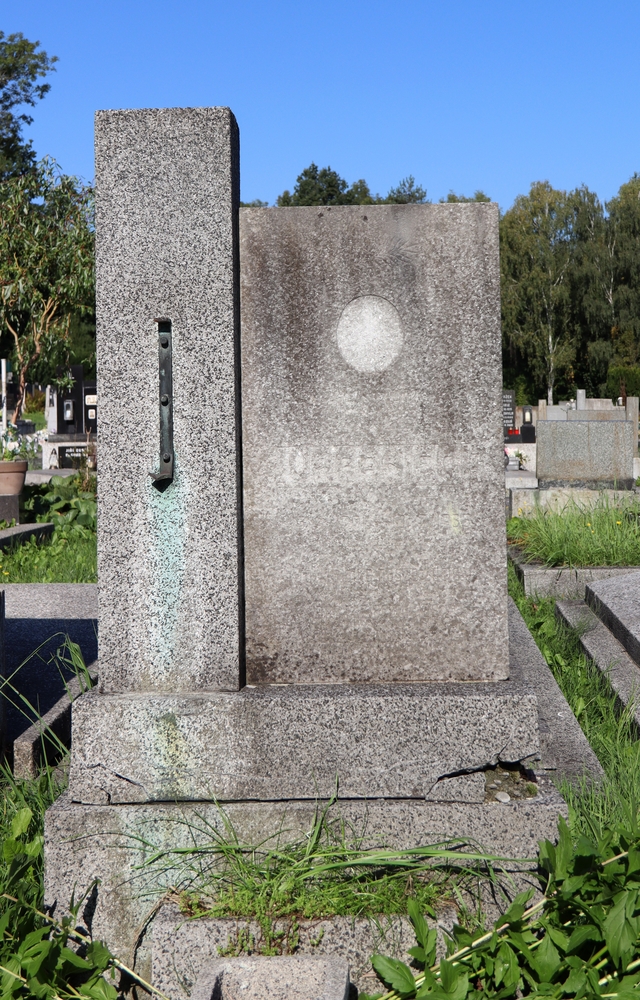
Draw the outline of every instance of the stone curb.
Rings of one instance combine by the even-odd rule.
[[[31,778],[36,777],[45,757],[51,762],[53,756],[58,757],[58,743],[52,736],[56,737],[69,749],[71,745],[71,707],[74,700],[85,692],[78,679],[74,678],[68,684],[68,693],[64,696],[43,716],[22,733],[13,743],[13,773],[15,778]],[[88,669],[93,685],[98,681],[95,661]]]
[[[349,1000],[349,966],[344,960],[334,956],[319,956],[299,955],[273,956],[253,955],[233,958],[218,958],[205,963],[199,974],[194,990],[191,994],[192,1000],[236,1000],[241,997],[251,1000],[258,997],[270,1000],[307,1000],[312,997],[322,1000]]]
[[[555,779],[579,780],[585,776],[597,780],[604,775],[602,767],[534,640],[515,603],[510,597],[509,605],[510,665],[512,678],[530,685],[535,692],[537,700],[541,758],[540,765],[544,770],[553,771]]]
[[[620,706],[640,705],[640,670],[621,644],[586,604],[581,601],[559,601],[556,605],[556,616],[567,626],[580,632],[580,644],[586,656],[594,663],[610,684]],[[635,728],[640,736],[640,706],[634,712]]]
[[[527,562],[521,550],[516,546],[509,546],[507,551],[508,557],[514,567],[516,575],[523,586],[526,596],[549,596],[565,598],[584,598],[586,585],[594,581],[625,575],[637,571],[640,567],[599,566],[595,567],[548,567],[539,562]]]
[[[0,530],[0,550],[7,550],[15,543],[19,544],[34,536],[39,542],[53,533],[55,525],[49,521],[45,523],[18,525],[8,528]]]
[[[630,579],[616,580],[586,587],[585,601],[615,637],[624,647],[636,664],[640,664],[640,603],[638,599],[640,588],[640,573],[628,573]]]

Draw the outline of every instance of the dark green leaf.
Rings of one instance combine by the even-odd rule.
[[[412,994],[415,990],[415,980],[411,971],[407,965],[401,961],[375,954],[372,958],[372,963],[375,970],[382,980],[392,988],[403,994]]]

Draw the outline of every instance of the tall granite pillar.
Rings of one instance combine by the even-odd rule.
[[[237,224],[239,189],[239,137],[235,117],[225,108],[100,111],[96,117],[96,214],[97,350],[101,424],[98,547],[100,611],[99,666],[100,692],[238,690],[243,675],[243,626],[238,344],[239,322]],[[153,480],[161,468],[160,411],[165,409],[173,423],[173,479]],[[171,339],[172,398],[161,404],[160,336]]]

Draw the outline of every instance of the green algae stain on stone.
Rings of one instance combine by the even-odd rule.
[[[185,581],[185,561],[188,500],[190,489],[189,479],[176,459],[174,479],[165,490],[159,491],[150,479],[145,490],[152,538],[151,566],[152,570],[148,598],[149,606],[148,627],[150,680],[155,688],[175,689],[176,685],[172,680],[180,666],[181,644],[181,603]]]
[[[154,723],[152,740],[154,752],[154,765],[164,771],[164,787],[163,794],[179,799],[184,797],[180,776],[185,772],[185,763],[188,758],[188,742],[180,727],[180,722],[175,713],[170,711],[158,717]]]

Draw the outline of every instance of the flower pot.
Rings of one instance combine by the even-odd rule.
[[[20,494],[23,488],[28,465],[28,461],[17,460],[13,461],[0,461],[0,495],[16,495]]]

